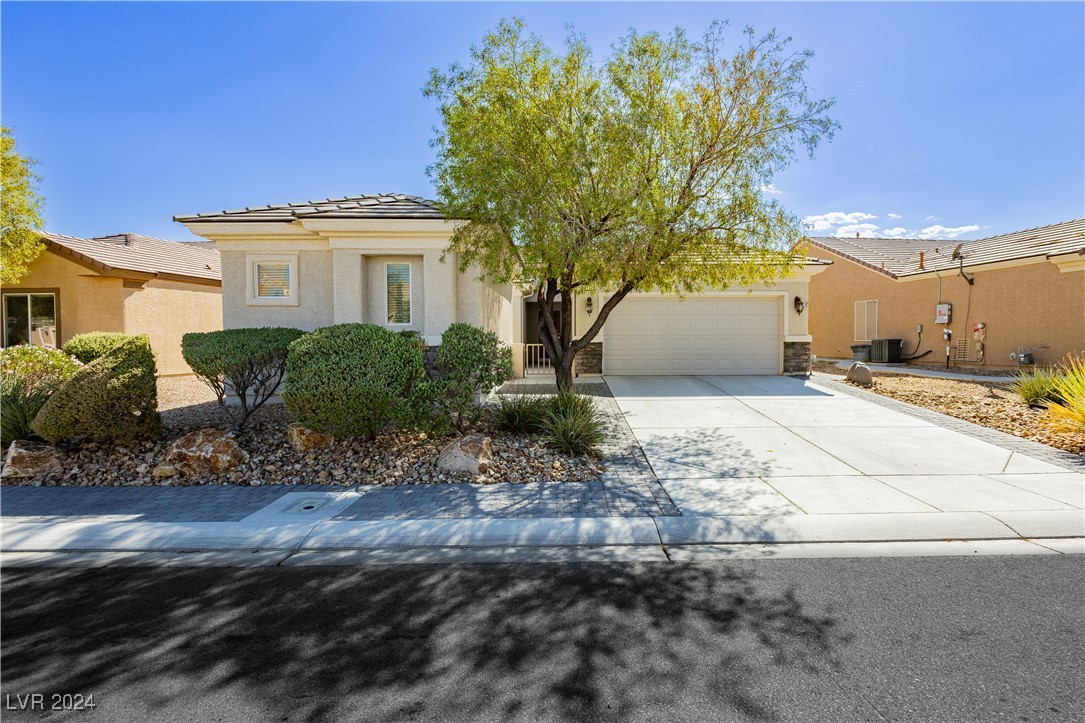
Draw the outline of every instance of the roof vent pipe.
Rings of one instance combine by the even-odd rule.
[[[920,250],[919,255],[919,270],[924,270],[924,252]]]

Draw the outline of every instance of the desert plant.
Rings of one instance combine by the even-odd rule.
[[[282,396],[290,412],[306,427],[332,434],[337,437],[372,436],[386,426],[414,420],[417,413],[411,403],[415,390],[426,378],[422,357],[417,346],[406,337],[374,325],[362,324],[342,324],[319,329],[290,343],[287,357],[285,386]]]
[[[62,350],[67,354],[77,359],[84,364],[88,364],[108,353],[123,341],[133,338],[132,335],[116,332],[102,332],[98,331],[81,334],[72,337],[63,345]]]
[[[1010,386],[1010,390],[1017,394],[1025,403],[1032,405],[1043,405],[1049,401],[1059,401],[1057,385],[1056,383],[1058,375],[1057,370],[1037,369],[1025,371],[1019,371],[1015,377],[1014,381]]]
[[[439,373],[439,391],[437,404],[459,432],[478,424],[482,413],[478,401],[480,396],[488,393],[509,379],[512,374],[512,362],[511,349],[502,343],[495,334],[464,323],[454,323],[444,332],[436,356],[436,366]]]
[[[9,347],[0,350],[0,441],[5,447],[16,439],[29,439],[34,437],[31,425],[34,418],[51,395],[76,373],[80,366],[79,362],[61,351],[30,345]]]
[[[1056,397],[1047,403],[1048,414],[1045,421],[1050,427],[1059,431],[1073,432],[1085,434],[1085,356],[1069,355],[1061,364],[1054,382]]]
[[[549,398],[538,396],[516,395],[518,396],[500,396],[496,407],[493,411],[493,421],[498,428],[506,431],[522,433],[533,433],[542,431],[545,426],[547,414],[550,406]]]
[[[50,442],[76,437],[123,441],[152,436],[161,431],[157,408],[156,363],[148,339],[144,334],[123,341],[107,354],[81,368],[48,399],[31,424],[34,432]]]
[[[543,431],[544,438],[548,446],[566,453],[575,455],[596,454],[598,445],[605,439],[602,419],[596,407],[590,398],[571,391],[561,391],[555,396],[548,399],[548,410]]]
[[[215,393],[219,403],[231,421],[231,431],[240,434],[251,415],[272,397],[283,380],[289,344],[304,335],[303,331],[291,328],[245,328],[184,334],[181,344],[182,355],[197,377],[206,383]],[[237,406],[227,403],[230,395],[236,396]]]

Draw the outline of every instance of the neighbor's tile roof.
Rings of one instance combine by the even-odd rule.
[[[208,281],[221,281],[220,255],[217,251],[200,243],[182,243],[130,233],[92,238],[80,238],[45,232],[40,232],[41,236],[51,250],[61,255],[108,273],[136,272],[146,274],[186,277]]]
[[[899,277],[959,268],[960,261],[952,257],[959,245],[965,268],[991,263],[1085,252],[1085,218],[970,241],[907,239],[814,237],[807,238],[812,245],[832,251],[893,277]],[[919,254],[924,251],[924,268],[919,270]]]
[[[443,215],[437,208],[435,202],[418,197],[401,194],[368,194],[311,201],[307,202],[258,206],[184,216],[175,216],[174,220],[183,223],[205,221],[291,221],[302,218],[345,218],[368,219],[393,218],[422,219],[444,219]]]

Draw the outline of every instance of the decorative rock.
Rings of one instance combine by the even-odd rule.
[[[868,387],[873,386],[873,377],[870,368],[865,364],[861,362],[854,362],[848,369],[846,375],[847,380],[864,387]]]
[[[62,467],[57,450],[50,445],[24,440],[15,440],[10,445],[2,473],[2,478],[32,478],[42,476],[50,472],[59,471]]]
[[[181,474],[181,471],[175,466],[167,464],[160,464],[152,470],[152,476],[156,478],[166,478],[176,476]]]
[[[333,443],[334,439],[331,435],[314,431],[306,428],[302,425],[298,423],[292,423],[287,428],[287,437],[290,444],[293,449],[299,452],[327,446]]]
[[[488,470],[492,461],[492,444],[490,438],[479,435],[468,435],[452,442],[441,452],[438,458],[437,465],[440,469],[450,472],[468,473],[477,475]]]
[[[184,436],[173,443],[167,451],[164,461],[165,465],[173,465],[188,477],[196,477],[211,473],[216,474],[231,470],[247,459],[247,454],[240,449],[236,441],[229,433],[214,429],[202,429]]]

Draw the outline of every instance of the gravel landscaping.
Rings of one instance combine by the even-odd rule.
[[[1004,383],[967,381],[910,375],[876,370],[872,368],[875,382],[870,391],[908,403],[1070,452],[1085,455],[1085,436],[1071,433],[1061,433],[1050,430],[1042,423],[1047,411],[1028,406]],[[818,361],[813,363],[813,371],[840,376],[846,373],[833,362]],[[976,370],[962,370],[961,373],[972,373]]]
[[[158,383],[159,405],[165,430],[164,439],[120,445],[90,443],[61,445],[64,457],[62,470],[29,480],[3,480],[7,484],[98,486],[320,484],[425,484],[445,482],[495,483],[580,482],[598,479],[604,468],[597,458],[571,456],[547,448],[538,438],[488,429],[480,430],[492,439],[493,463],[480,475],[447,473],[436,468],[437,455],[456,435],[434,436],[396,432],[378,436],[375,440],[351,439],[337,440],[330,446],[298,453],[288,443],[285,429],[294,419],[282,404],[268,404],[254,415],[239,442],[249,459],[228,473],[191,478],[180,476],[158,479],[151,474],[171,442],[189,432],[208,427],[227,429],[227,421],[207,386],[193,377],[161,378]]]

